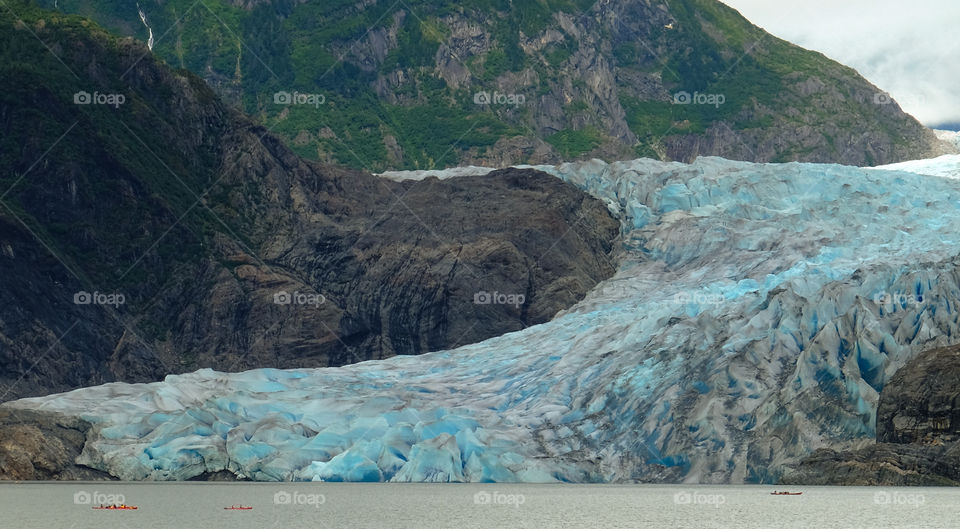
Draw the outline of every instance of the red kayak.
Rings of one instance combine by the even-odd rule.
[[[784,496],[796,496],[804,494],[801,492],[797,492],[775,491],[770,493],[771,495]]]
[[[224,510],[251,510],[254,508],[251,506],[234,505],[229,507],[224,507]]]
[[[122,505],[116,506],[118,505],[113,505],[109,506],[103,506],[93,507],[94,510],[136,510],[139,508],[136,506]]]

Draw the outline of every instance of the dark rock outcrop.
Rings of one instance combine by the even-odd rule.
[[[931,485],[947,485],[960,486],[960,445],[957,435],[960,430],[960,345],[924,351],[898,370],[881,393],[877,414],[877,443],[860,449],[840,452],[823,448],[805,459],[781,480],[787,484],[836,485],[881,485],[886,486]]]
[[[947,347],[927,351],[919,355],[898,371],[881,393],[877,414],[877,441],[881,443],[947,443],[957,441],[960,433],[960,347]]]
[[[90,424],[78,418],[64,416],[56,413],[0,408],[0,480],[108,480],[114,478],[101,471],[75,464],[75,460],[82,450]]]
[[[614,272],[611,256],[620,226],[603,204],[555,178],[533,170],[503,170],[481,178],[397,182],[300,159],[265,129],[224,105],[204,82],[188,72],[172,72],[131,39],[117,40],[79,18],[24,11],[21,21],[0,13],[0,164],[5,170],[0,176],[0,401],[118,380],[138,382],[205,367],[228,371],[262,367],[320,367],[455,347],[540,323],[578,301],[591,287]],[[124,95],[122,105],[75,104],[79,92]],[[499,294],[491,304],[483,293]]]
[[[789,473],[780,481],[784,484],[803,485],[858,486],[937,486],[941,485],[960,486],[960,448],[955,444],[948,446],[879,443],[859,450],[839,452],[822,448],[803,460],[793,472]]]

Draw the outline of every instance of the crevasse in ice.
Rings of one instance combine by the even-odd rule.
[[[597,161],[538,167],[599,197],[622,221],[623,246],[618,272],[550,322],[454,350],[334,368],[285,370],[261,369],[232,374],[203,370],[150,384],[111,384],[9,404],[79,415],[96,425],[79,461],[126,479],[183,479],[223,468],[257,480],[440,481],[606,481],[771,482],[790,464],[819,447],[856,447],[872,439],[878,393],[887,379],[917,351],[958,341],[960,180],[911,172],[958,175],[957,156],[891,170],[807,164],[764,165],[704,157],[689,165],[641,160],[608,164]],[[456,172],[462,177],[483,178],[480,168]],[[418,173],[383,176],[403,179],[425,177]]]

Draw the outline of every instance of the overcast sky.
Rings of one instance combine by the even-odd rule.
[[[854,68],[874,84],[890,93],[904,109],[926,125],[960,121],[960,0],[722,0],[754,23],[779,37],[804,47],[822,52],[829,57]]]

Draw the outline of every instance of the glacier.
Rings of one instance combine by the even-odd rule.
[[[548,322],[457,349],[330,368],[223,373],[205,369],[147,384],[113,383],[50,396],[13,401],[4,406],[49,410],[83,418],[94,425],[78,462],[128,480],[180,480],[224,469],[255,480],[442,482],[628,482],[771,483],[816,448],[857,448],[873,441],[878,393],[892,374],[919,350],[960,342],[960,259],[960,156],[879,168],[810,164],[758,164],[703,157],[690,164],[647,160],[607,163],[598,160],[534,167],[575,185],[603,201],[622,224],[617,274],[595,287],[585,299]],[[383,178],[483,178],[489,168],[460,168],[455,171],[384,173]]]
[[[938,139],[945,141],[953,145],[958,148],[960,148],[960,132],[956,131],[946,130],[940,130],[934,129],[934,132]]]

